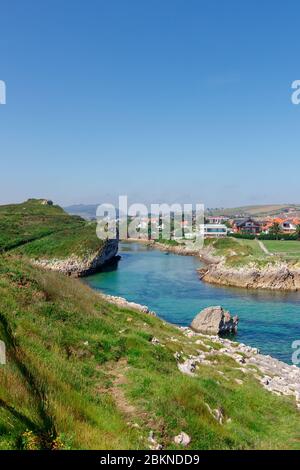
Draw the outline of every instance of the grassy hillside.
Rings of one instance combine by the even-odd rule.
[[[157,442],[169,449],[175,448],[174,437],[184,430],[191,438],[190,449],[299,448],[300,422],[294,399],[274,396],[263,389],[251,371],[245,375],[233,358],[221,354],[208,365],[198,365],[194,378],[180,373],[174,354],[180,352],[180,361],[209,348],[219,349],[219,345],[206,338],[200,345],[195,337],[187,337],[178,329],[152,316],[121,308],[109,303],[79,280],[33,266],[29,260],[35,258],[67,256],[72,253],[82,256],[100,247],[95,235],[95,226],[77,217],[72,217],[56,206],[43,205],[42,201],[32,200],[23,204],[0,207],[0,339],[5,342],[7,350],[7,364],[0,366],[0,449],[130,449],[149,448],[149,432],[153,431]],[[232,250],[231,240],[218,241],[217,250]],[[220,425],[209,409],[223,410],[224,422]],[[233,241],[244,250],[252,251],[250,240],[246,248],[240,241]]]
[[[149,448],[148,435],[152,429],[158,441],[168,448],[174,448],[173,437],[181,431],[186,431],[192,438],[190,448],[199,449],[260,448],[299,448],[300,419],[293,400],[272,395],[261,387],[251,374],[244,375],[233,360],[225,356],[212,366],[200,365],[196,377],[184,376],[178,369],[174,355],[175,351],[182,351],[184,356],[195,353],[203,347],[177,329],[156,318],[133,311],[121,309],[105,302],[100,296],[78,280],[65,277],[58,273],[42,271],[11,255],[4,255],[0,261],[0,337],[6,341],[8,361],[1,369],[0,380],[0,449],[70,448],[81,449],[127,449]],[[211,416],[206,404],[213,408],[221,407],[226,420],[222,426]],[[154,344],[150,341],[155,336],[161,344]],[[235,378],[244,380],[242,386],[236,383]],[[214,345],[207,339],[207,347]]]
[[[95,224],[88,222],[77,216],[71,216],[58,206],[52,205],[44,205],[42,200],[32,199],[20,204],[0,206],[0,252],[5,252],[14,249],[20,254],[25,254],[32,258],[53,257],[65,258],[75,253],[79,256],[85,256],[97,251],[102,246],[102,242],[97,238]]]
[[[263,251],[260,247],[257,240],[238,239],[232,237],[213,239],[205,239],[205,247],[211,247],[215,256],[224,257],[227,265],[232,266],[242,266],[253,262],[262,266],[272,260]]]
[[[232,208],[209,209],[207,212],[208,215],[222,215],[235,216],[239,215],[244,216],[262,217],[279,214],[291,208],[297,211],[300,211],[300,204],[268,204],[266,205],[260,205],[244,206]]]

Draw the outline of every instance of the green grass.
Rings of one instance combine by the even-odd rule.
[[[33,259],[50,258],[66,258],[72,255],[75,255],[81,257],[89,256],[96,253],[102,245],[102,242],[96,237],[96,223],[86,222],[85,224],[71,229],[64,229],[52,234],[34,241],[25,245],[23,245],[15,250],[16,253],[26,255]]]
[[[298,260],[300,260],[300,241],[292,241],[272,240],[264,240],[263,242],[266,247],[270,252],[281,256],[285,259]]]
[[[95,236],[95,225],[68,215],[58,206],[42,206],[40,201],[31,200],[23,204],[0,207],[0,337],[7,345],[7,364],[0,367],[0,449],[130,449],[149,448],[149,431],[154,430],[158,441],[167,449],[174,449],[174,436],[183,430],[192,437],[190,449],[223,449],[300,448],[300,426],[299,413],[292,399],[271,395],[249,374],[244,376],[233,360],[225,356],[218,356],[217,364],[199,366],[195,377],[184,376],[178,369],[173,353],[180,351],[186,357],[206,347],[195,343],[195,338],[188,338],[178,329],[154,317],[112,305],[80,281],[33,266],[28,259],[46,257],[85,256],[102,246]],[[234,263],[241,259],[258,257],[257,246],[249,240],[245,241],[228,238],[208,241],[219,254],[223,254]],[[227,420],[221,427],[209,413],[207,403],[212,408],[221,407]],[[237,386],[233,378],[243,378],[244,386]],[[210,340],[204,339],[205,345],[220,348]],[[155,336],[161,344],[155,345],[150,341]]]
[[[238,243],[242,246],[245,247],[249,247],[251,251],[251,255],[252,255],[258,258],[265,258],[265,254],[262,250],[257,240],[245,239],[237,239]]]
[[[154,429],[157,439],[168,449],[174,448],[173,437],[181,431],[186,431],[192,438],[190,449],[299,448],[300,421],[299,414],[292,399],[277,397],[264,390],[250,375],[244,376],[227,357],[210,366],[200,366],[196,377],[188,377],[179,372],[173,354],[181,350],[185,355],[194,354],[199,347],[193,338],[187,338],[176,328],[156,318],[109,304],[83,283],[56,273],[41,270],[10,254],[0,258],[0,337],[7,343],[8,365],[1,366],[0,383],[0,446],[6,449],[35,448],[110,449],[129,449],[148,448],[149,429]],[[209,413],[206,403],[213,408],[222,407],[225,417],[232,419],[220,426]],[[133,413],[127,413],[115,397],[119,390],[122,404],[134,406]],[[117,387],[113,384],[117,373],[124,378]],[[235,377],[243,378],[244,386],[238,386],[234,381]],[[154,336],[159,339],[160,345],[153,345],[150,340]],[[228,381],[216,371],[224,371]]]
[[[98,251],[102,247],[103,243],[96,237],[96,227],[94,223],[87,222],[76,216],[71,216],[64,212],[59,206],[54,206],[42,205],[40,200],[30,200],[24,203],[4,206],[0,206],[0,252],[5,252],[14,249],[19,254],[27,255],[32,258],[49,258],[53,257],[64,258],[74,254],[80,257],[88,256]]]
[[[258,243],[257,240],[239,239],[232,237],[225,237],[227,238],[211,239],[205,239],[205,246],[212,246],[215,255],[225,258],[225,262],[228,266],[239,267],[246,265],[250,263],[254,263],[260,266],[263,266],[268,263],[274,261],[263,252]]]
[[[259,267],[263,267],[269,264],[284,260],[293,263],[300,261],[300,241],[268,240],[262,240],[262,242],[270,253],[275,256],[270,256],[263,252],[257,240],[253,240],[230,237],[225,238],[215,239],[205,239],[205,246],[211,246],[214,250],[215,255],[225,258],[226,265],[234,267],[241,267],[253,263]]]
[[[157,239],[156,241],[161,244],[165,244],[165,245],[173,247],[172,246],[176,247],[174,246],[179,246],[184,245],[184,243],[180,243],[175,240],[171,239],[167,239],[159,238],[161,239]]]

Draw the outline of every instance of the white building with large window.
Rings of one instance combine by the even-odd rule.
[[[211,238],[226,237],[228,232],[228,229],[226,225],[217,223],[219,224],[204,224],[204,238]]]

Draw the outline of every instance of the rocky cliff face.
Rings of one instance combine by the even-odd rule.
[[[228,286],[258,289],[267,289],[276,290],[295,291],[300,290],[300,269],[289,266],[287,263],[277,263],[273,265],[270,264],[263,268],[259,268],[255,266],[247,266],[240,268],[234,268],[226,266],[223,262],[216,264],[211,264],[199,270],[201,279],[207,282]]]
[[[42,259],[33,261],[34,264],[48,269],[61,272],[65,274],[80,277],[86,276],[96,272],[106,264],[110,262],[116,257],[118,250],[118,240],[108,240],[98,252],[87,257],[83,258],[73,255],[65,259]]]

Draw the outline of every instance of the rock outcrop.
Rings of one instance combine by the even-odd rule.
[[[118,250],[118,240],[107,240],[101,248],[98,253],[82,258],[75,255],[69,257],[65,259],[45,259],[33,260],[32,262],[36,265],[43,267],[43,268],[61,272],[65,274],[80,277],[86,276],[96,272],[106,264],[113,261],[116,257]]]
[[[220,306],[212,306],[206,308],[199,313],[194,319],[191,324],[191,328],[195,331],[200,333],[214,335],[230,334],[234,334],[237,332],[238,320],[238,316],[231,317],[230,312],[225,310]]]
[[[157,248],[162,251],[173,253],[178,255],[187,256],[199,256],[199,249],[194,248],[191,244],[191,246],[187,246],[183,244],[179,244],[175,246],[157,242],[155,241],[153,245],[156,249]]]
[[[45,199],[42,199],[41,202],[42,205],[47,205],[51,206],[53,205],[53,201]]]
[[[268,289],[273,290],[296,291],[300,290],[300,268],[290,266],[286,263],[269,264],[263,268],[260,268],[254,265],[244,266],[240,268],[235,268],[227,266],[225,263],[220,263],[216,264],[211,264],[199,270],[200,278],[206,282],[228,286],[241,287],[251,289]]]
[[[179,435],[175,436],[174,439],[175,444],[184,446],[185,447],[190,444],[191,440],[190,436],[186,433],[182,431]]]
[[[100,295],[103,297],[109,302],[119,306],[119,307],[137,310],[138,311],[142,313],[145,313],[156,317],[156,313],[150,310],[147,306],[143,305],[133,302],[127,301],[125,298],[121,297],[102,294]],[[153,343],[155,342],[152,339]]]
[[[176,352],[174,356],[177,362],[178,369],[183,373],[190,376],[197,377],[197,367],[202,364],[211,366],[218,365],[217,357],[226,356],[234,360],[237,365],[237,370],[241,371],[245,376],[252,374],[266,390],[276,395],[290,396],[295,398],[297,407],[300,410],[300,368],[295,365],[290,365],[268,355],[261,354],[259,350],[241,343],[237,343],[225,338],[221,338],[218,336],[206,336],[203,334],[197,333],[189,328],[181,327],[180,328],[188,338],[197,337],[196,343],[203,347],[197,356],[190,355],[182,361],[181,354]],[[206,341],[208,338],[213,343],[219,346],[217,349],[207,346]],[[243,380],[234,380],[238,385],[242,386]],[[223,375],[225,373],[220,371],[218,372]]]

